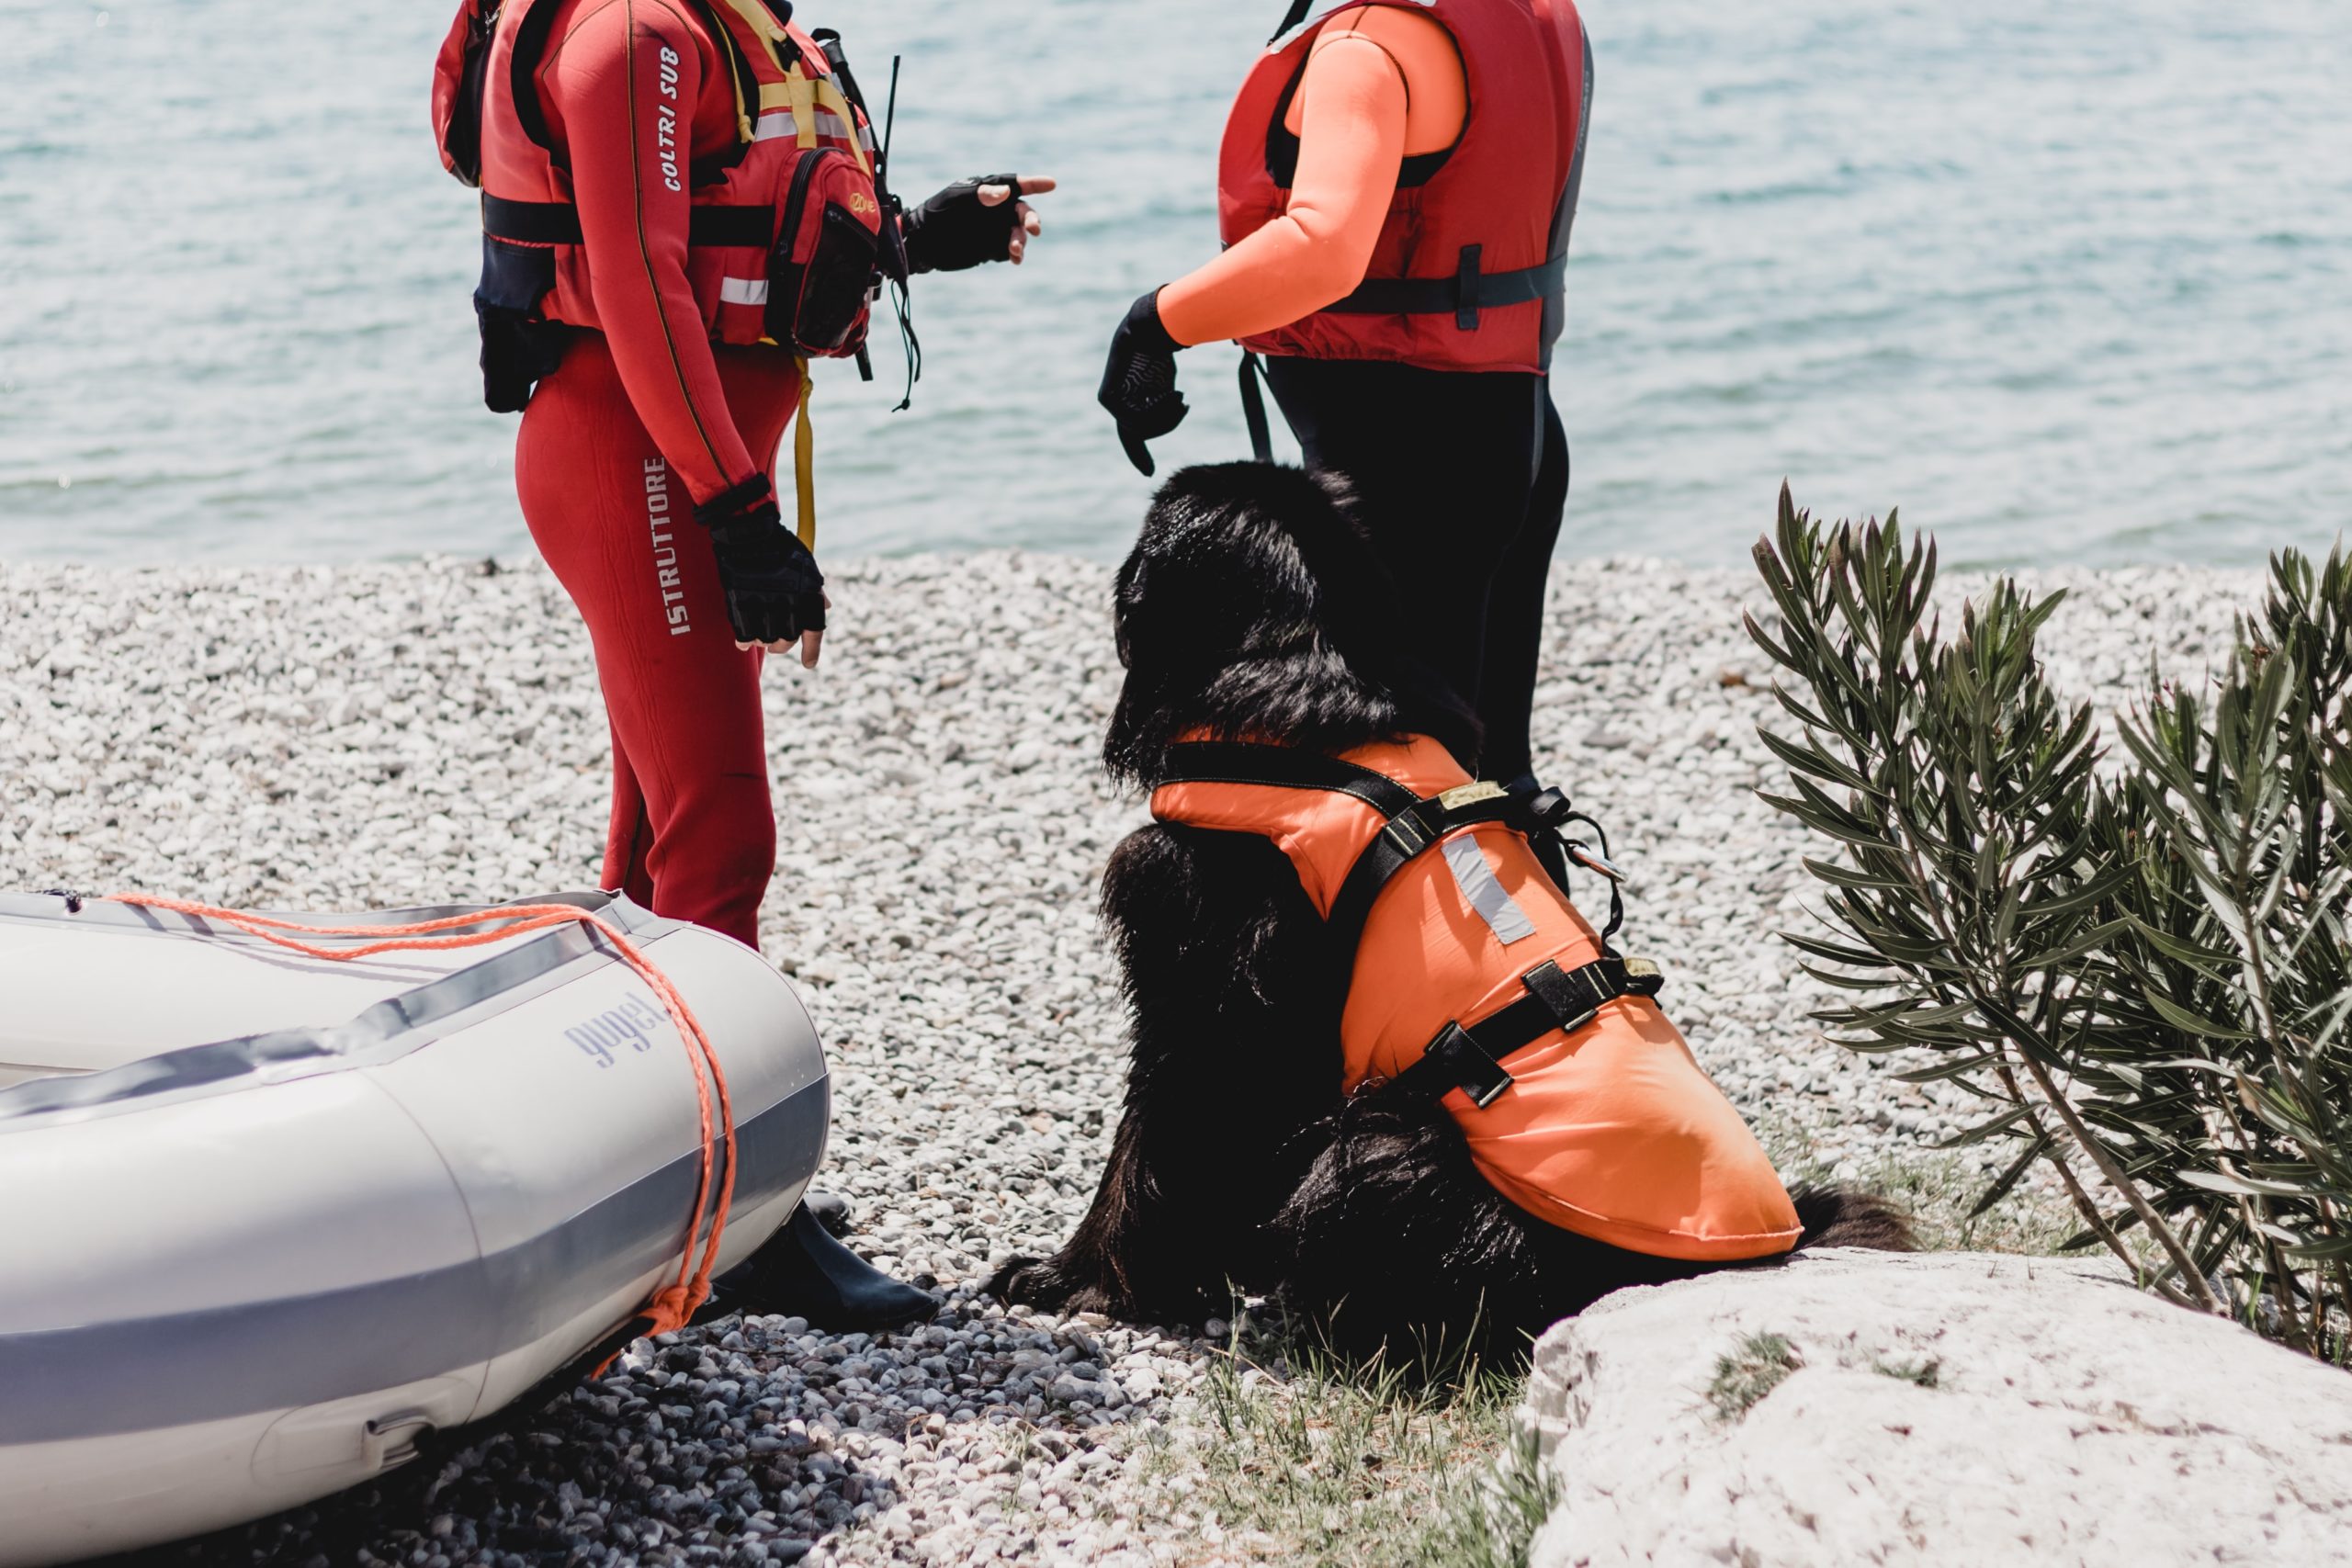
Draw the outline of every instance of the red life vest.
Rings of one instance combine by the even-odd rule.
[[[1402,745],[1376,744],[1331,759],[1276,747],[1193,741],[1171,749],[1172,777],[1153,793],[1150,810],[1159,821],[1265,836],[1286,853],[1315,907],[1337,926],[1360,929],[1340,1031],[1348,1092],[1374,1078],[1442,1098],[1483,1176],[1521,1210],[1565,1229],[1637,1253],[1702,1262],[1748,1258],[1789,1251],[1802,1227],[1767,1155],[1654,1001],[1656,970],[1614,956],[1538,862],[1523,827],[1526,799],[1472,781],[1439,741],[1419,736]]]
[[[814,354],[851,355],[865,342],[865,307],[885,218],[876,176],[873,129],[831,73],[825,45],[753,0],[701,0],[696,7],[722,55],[718,73],[734,92],[739,142],[727,158],[690,164],[682,145],[677,168],[662,174],[691,184],[688,280],[713,341],[738,345],[780,343]],[[539,321],[599,327],[568,168],[551,140],[536,84],[560,0],[464,0],[438,57],[434,106],[446,165],[482,191],[486,259],[478,303]],[[831,281],[831,305],[814,323],[797,315],[804,297]],[[823,279],[824,269],[856,272],[854,279]]]
[[[1219,201],[1222,237],[1229,246],[1286,211],[1298,143],[1283,124],[1318,30],[1330,17],[1370,4],[1414,8],[1438,21],[1453,37],[1466,73],[1467,113],[1462,134],[1451,149],[1408,158],[1363,284],[1347,298],[1288,326],[1245,340],[1245,348],[1267,354],[1318,358],[1402,362],[1444,371],[1544,370],[1561,330],[1565,259],[1581,176],[1591,69],[1583,28],[1572,0],[1345,0],[1274,39],[1249,74],[1228,118],[1220,152]]]

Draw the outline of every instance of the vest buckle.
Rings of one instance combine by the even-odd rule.
[[[1611,962],[1605,958],[1566,972],[1549,959],[1526,972],[1521,978],[1525,988],[1553,1015],[1561,1030],[1572,1033],[1594,1020],[1600,1006],[1624,993],[1619,974],[1611,972]]]
[[[1423,1061],[1436,1060],[1452,1081],[1451,1087],[1461,1088],[1479,1109],[1487,1108],[1515,1082],[1511,1075],[1455,1022],[1448,1022],[1423,1053]]]
[[[1455,324],[1462,332],[1476,332],[1480,324],[1480,286],[1482,244],[1464,245],[1459,253],[1456,280]]]

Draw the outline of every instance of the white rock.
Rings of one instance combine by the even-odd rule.
[[[2352,1562],[2352,1376],[2274,1346],[2231,1324],[2170,1306],[2135,1289],[2108,1264],[1979,1254],[1898,1256],[1837,1250],[1799,1256],[1783,1269],[1731,1272],[1611,1297],[1540,1340],[1526,1404],[1563,1492],[1530,1557],[1531,1568],[1608,1568],[1612,1565],[1867,1563],[1930,1568],[2040,1562],[2138,1568],[2195,1563]],[[1785,1337],[1801,1364],[1743,1414],[1725,1416],[1707,1393],[1721,1359],[1758,1334]]]

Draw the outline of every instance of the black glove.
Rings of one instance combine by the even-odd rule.
[[[1160,323],[1155,288],[1137,298],[1114,336],[1097,400],[1114,416],[1123,447],[1136,468],[1148,477],[1156,468],[1145,443],[1172,432],[1189,413],[1185,399],[1175,389],[1175,355],[1182,347]]]
[[[760,476],[736,486],[696,509],[695,517],[710,533],[730,625],[738,640],[749,643],[786,642],[826,626],[822,575],[813,556],[794,533],[785,527],[768,479]]]
[[[951,184],[900,217],[901,228],[910,271],[916,273],[965,270],[985,263],[1008,260],[1011,238],[1020,228],[1020,175],[1008,174],[974,177]],[[1008,186],[1013,194],[995,206],[984,205],[978,193],[983,185]]]

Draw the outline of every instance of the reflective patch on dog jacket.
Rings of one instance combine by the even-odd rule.
[[[1772,1256],[1793,1247],[1802,1227],[1767,1155],[1653,999],[1628,995],[1607,1002],[1578,1030],[1554,1030],[1503,1059],[1513,1084],[1483,1110],[1459,1089],[1443,1097],[1482,1175],[1521,1209],[1564,1228],[1634,1252],[1701,1262]],[[1546,959],[1570,971],[1601,957],[1602,941],[1541,866],[1522,833],[1498,821],[1465,827],[1397,872],[1370,907],[1340,1025],[1347,1090],[1403,1073],[1448,1023],[1475,1024],[1528,994],[1520,976]],[[1265,836],[1288,856],[1308,897],[1327,918],[1352,864],[1384,826],[1380,810],[1355,796],[1327,789],[1204,781],[1165,784],[1152,795],[1151,812],[1161,822]],[[1342,760],[1381,773],[1426,798],[1472,781],[1438,741],[1422,737],[1348,751]],[[1472,856],[1487,876],[1464,873]]]

